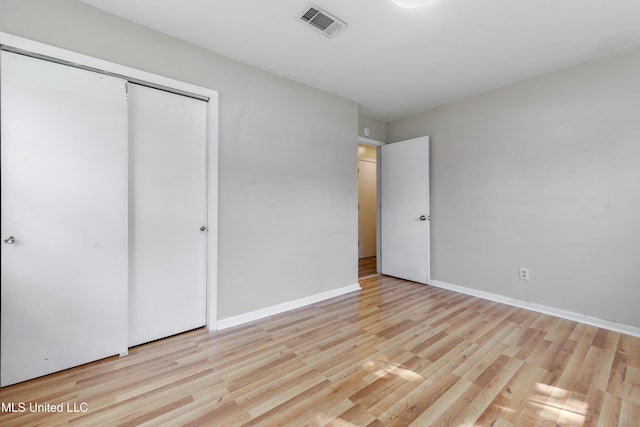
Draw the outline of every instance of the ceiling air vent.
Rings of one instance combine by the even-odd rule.
[[[300,19],[312,27],[321,32],[328,37],[332,37],[339,31],[347,25],[345,22],[318,7],[312,4],[311,4],[302,15]]]

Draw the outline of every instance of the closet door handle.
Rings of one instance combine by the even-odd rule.
[[[207,227],[205,226],[201,226],[200,229],[200,231],[207,231]]]
[[[14,236],[9,236],[8,238],[4,239],[4,243],[7,244],[14,244],[16,239],[15,238]]]

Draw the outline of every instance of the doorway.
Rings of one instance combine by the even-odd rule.
[[[429,169],[429,136],[424,136],[388,144],[365,138],[359,138],[358,153],[358,262],[358,277],[361,278],[376,274],[382,274],[426,284],[430,284],[430,236]]]
[[[358,144],[358,277],[360,278],[372,275],[377,274],[378,230],[378,216],[377,212],[378,208],[378,153],[377,147],[363,144]]]

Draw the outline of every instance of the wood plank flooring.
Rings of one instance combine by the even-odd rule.
[[[4,411],[0,415],[0,425],[177,426],[305,426],[575,426],[640,426],[640,339],[586,325],[393,278],[378,276],[362,281],[363,290],[240,327],[211,334],[201,329],[135,348],[124,358],[114,357],[0,390]],[[29,403],[63,405],[63,412],[30,412]],[[7,412],[10,403],[26,405],[25,412]]]
[[[372,257],[362,258],[358,260],[358,265],[359,269],[358,273],[358,277],[361,278],[376,274],[377,272],[377,260],[376,262],[377,257]]]

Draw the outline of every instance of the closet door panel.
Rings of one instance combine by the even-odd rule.
[[[116,354],[126,349],[127,341],[128,218],[127,201],[127,110],[125,81],[116,78],[3,51],[0,64],[1,86],[1,224],[3,240],[1,262],[1,382],[4,386]]]
[[[207,102],[134,84],[129,85],[130,153],[131,180],[130,184],[131,228],[129,324],[129,345],[132,346],[202,326],[206,324],[206,230],[200,230],[206,223],[206,144]]]

